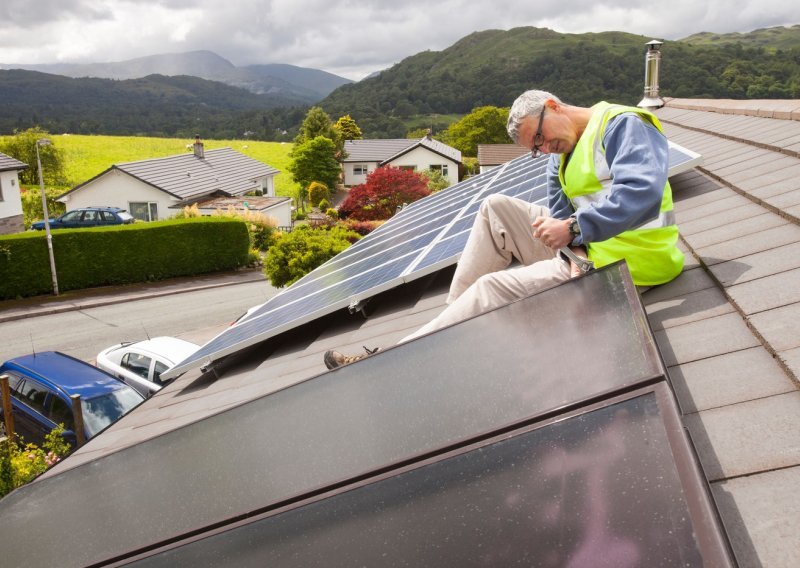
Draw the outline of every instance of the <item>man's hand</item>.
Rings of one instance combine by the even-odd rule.
[[[543,217],[539,216],[532,222],[533,236],[539,239],[547,246],[556,250],[568,245],[574,238],[569,229],[570,220],[560,220],[550,217]]]
[[[577,246],[573,247],[569,247],[571,251],[581,258],[588,258],[588,256],[585,248],[581,246]],[[574,262],[570,261],[570,275],[574,278],[583,274],[580,268]]]

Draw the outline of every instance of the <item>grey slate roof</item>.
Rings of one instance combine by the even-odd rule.
[[[28,165],[12,157],[2,153],[0,153],[0,171],[6,171],[15,170],[17,171],[27,169]]]
[[[529,150],[516,144],[478,144],[477,157],[480,166],[496,166],[507,162],[529,152]]]
[[[380,162],[382,165],[420,146],[427,148],[432,151],[456,162],[461,164],[461,152],[439,141],[424,137],[420,139],[381,139],[359,140],[349,140],[345,142],[344,150],[349,155],[343,162]]]
[[[795,567],[800,556],[800,481],[800,252],[800,122],[795,118],[798,101],[765,101],[764,108],[779,118],[760,117],[757,101],[742,101],[739,106],[723,101],[685,101],[674,99],[657,112],[670,139],[705,156],[703,165],[672,178],[676,214],[681,234],[680,246],[686,253],[684,272],[674,281],[644,293],[649,318],[683,412],[683,423],[691,436],[740,567]],[[219,378],[201,376],[198,370],[186,373],[46,475],[51,475],[213,415],[325,372],[321,354],[332,348],[354,353],[362,348],[393,344],[434,317],[444,308],[451,268],[382,294],[368,319],[340,313],[306,325],[292,333],[251,348]]]
[[[220,192],[229,195],[241,195],[259,186],[253,181],[258,178],[279,173],[279,170],[253,159],[230,148],[206,150],[202,159],[190,153],[161,158],[116,164],[94,178],[75,187],[64,195],[77,190],[110,171],[116,169],[134,177],[154,187],[181,199],[188,199]]]

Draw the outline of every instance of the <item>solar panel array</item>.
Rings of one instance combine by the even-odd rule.
[[[483,200],[490,195],[501,194],[514,197],[533,203],[545,204],[548,155],[535,159],[524,155],[495,169],[485,172],[407,206],[382,226],[272,298],[248,316],[207,343],[191,356],[162,375],[169,379],[197,366],[203,365],[338,310],[355,304],[382,292],[422,277],[456,262],[464,248],[474,219]],[[699,161],[699,156],[670,142],[670,175],[689,168]]]

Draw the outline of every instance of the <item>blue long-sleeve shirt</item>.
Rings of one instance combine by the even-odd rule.
[[[551,216],[560,219],[576,216],[581,232],[573,241],[573,245],[604,241],[627,230],[633,229],[659,216],[663,192],[667,179],[669,160],[667,138],[654,127],[634,113],[624,113],[612,118],[607,125],[601,141],[605,149],[605,155],[612,178],[612,185],[609,195],[597,203],[574,210],[563,190],[558,177],[560,154],[551,154],[548,166],[548,205]]]

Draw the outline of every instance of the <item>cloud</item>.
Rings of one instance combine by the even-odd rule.
[[[239,0],[227,3],[211,0],[4,0],[0,8],[0,51],[4,63],[97,62],[129,59],[148,55],[208,49],[237,64],[284,63],[321,69],[356,79],[425,50],[442,50],[474,31],[525,26],[548,27],[564,33],[576,33],[618,30],[661,39],[677,39],[702,31],[722,33],[798,23],[793,0],[763,0],[756,4],[743,0],[675,0],[659,3],[642,0],[617,1],[563,0],[543,8],[522,0],[495,0],[490,4],[456,0],[404,0]]]

